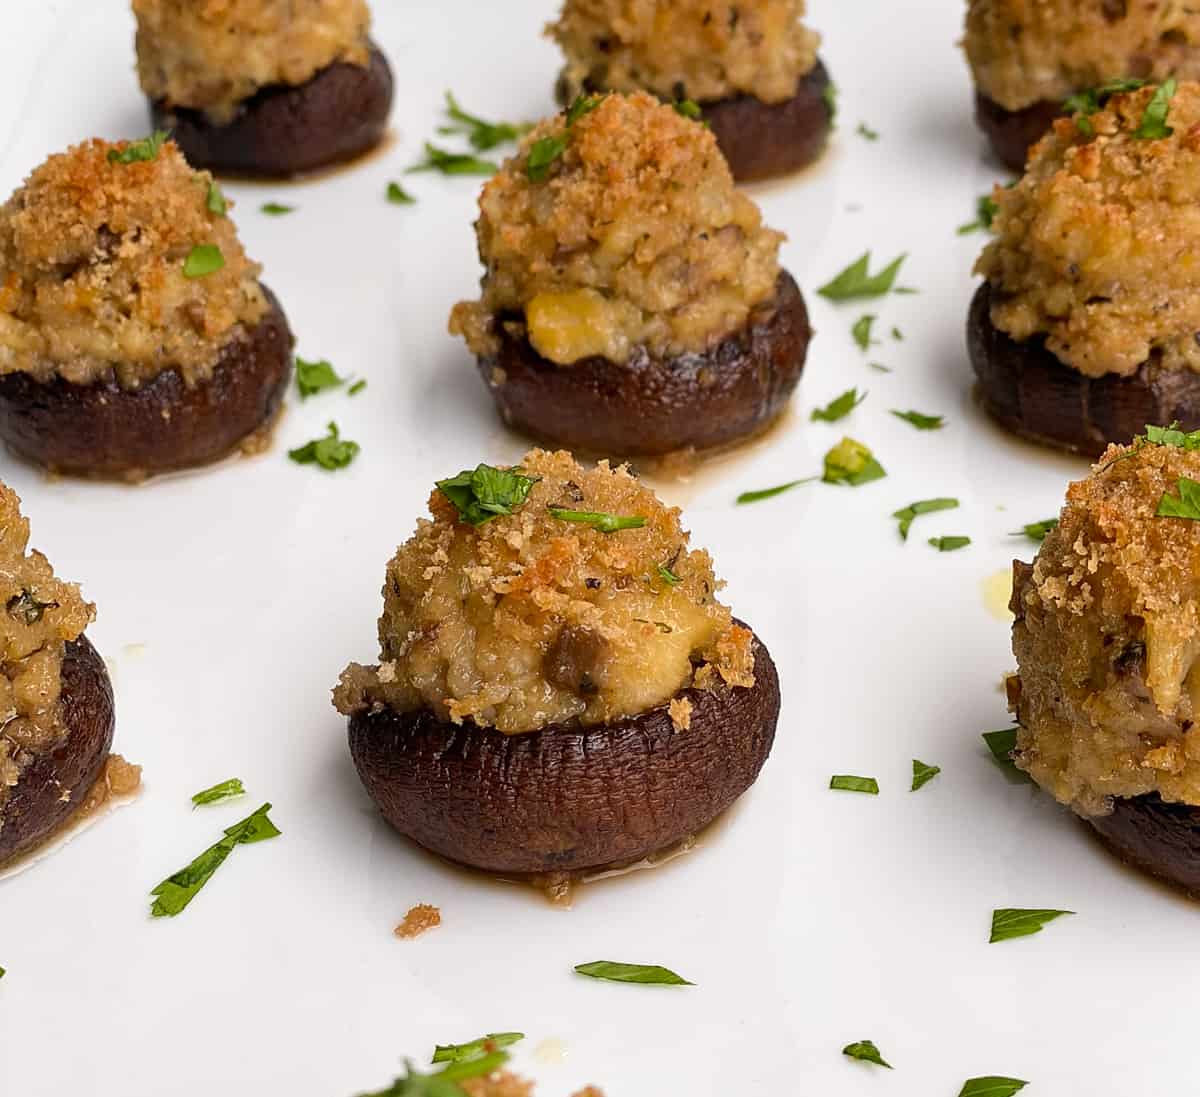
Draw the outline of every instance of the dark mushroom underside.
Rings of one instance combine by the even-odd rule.
[[[1015,173],[1022,173],[1027,161],[1028,151],[1051,127],[1055,119],[1063,115],[1062,102],[1042,100],[1016,111],[1007,110],[980,92],[975,93],[975,112],[977,123],[988,139],[994,152],[1003,165]]]
[[[1149,424],[1165,425],[1177,420],[1186,431],[1200,428],[1200,375],[1185,369],[1162,369],[1152,360],[1142,364],[1133,375],[1090,378],[1065,365],[1047,349],[1041,336],[1019,343],[994,327],[990,318],[992,288],[985,282],[973,297],[968,320],[968,349],[983,406],[1005,428],[1023,437],[1062,450],[1096,457],[1112,442],[1127,444]]]
[[[91,478],[136,480],[150,475],[211,463],[231,453],[250,436],[271,423],[279,411],[290,378],[293,337],[278,301],[264,286],[270,308],[254,329],[225,346],[211,378],[187,387],[178,371],[166,370],[136,389],[122,388],[113,378],[80,386],[58,377],[44,383],[20,372],[0,376],[0,438],[17,454],[52,471]]]
[[[655,358],[640,346],[625,365],[594,356],[563,367],[538,355],[520,326],[514,334],[504,322],[499,325],[500,352],[477,360],[504,422],[542,441],[605,456],[659,456],[690,448],[703,450],[726,445],[764,430],[782,411],[800,379],[812,331],[802,295],[789,273],[781,270],[774,298],[753,310],[745,327],[706,352],[685,354],[666,360]]]
[[[1107,848],[1124,862],[1180,888],[1195,898],[1200,898],[1200,809],[1184,804],[1163,802],[1155,792],[1134,798],[1114,800],[1112,814],[1087,820]]]
[[[493,729],[442,722],[427,711],[400,715],[388,709],[353,715],[349,722],[350,749],[363,784],[389,823],[403,834],[443,857],[493,873],[578,873],[612,864],[634,862],[701,831],[753,784],[772,747],[780,701],[778,677],[768,651],[755,638],[755,686],[710,693],[691,689],[680,694],[693,704],[690,728],[676,732],[665,706],[592,728],[556,724],[535,732],[508,736]]]
[[[22,770],[20,779],[0,808],[0,865],[29,851],[55,832],[74,812],[100,774],[111,747],[114,728],[114,704],[110,680],[102,658],[84,636],[67,645],[63,661],[61,702],[67,735],[63,742],[49,752],[35,756]]]
[[[814,68],[801,79],[794,97],[778,103],[769,103],[745,94],[700,104],[704,119],[710,126],[736,180],[742,182],[760,180],[792,173],[815,161],[822,153],[832,127],[833,111],[827,98],[832,81],[823,63],[818,60]]]
[[[213,124],[202,111],[168,106],[162,100],[150,103],[153,126],[169,132],[193,167],[241,175],[284,178],[351,160],[377,145],[384,135],[392,102],[393,77],[384,53],[372,45],[368,66],[338,62],[320,71],[302,85],[266,87],[241,104],[234,120],[222,125]]]

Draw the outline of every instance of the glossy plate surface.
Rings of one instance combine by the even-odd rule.
[[[423,1060],[436,1044],[514,1028],[529,1034],[515,1061],[551,1097],[595,1081],[611,1097],[697,1094],[954,1097],[965,1078],[996,1073],[1030,1080],[1029,1094],[1163,1094],[1194,1086],[1193,1011],[1200,909],[1123,870],[1065,813],[994,768],[978,734],[1008,725],[999,680],[1011,665],[1001,572],[1034,547],[1009,532],[1056,513],[1066,484],[1087,466],[1007,439],[973,405],[963,331],[981,233],[955,235],[999,172],[974,126],[957,0],[912,0],[901,8],[812,0],[811,21],[826,37],[821,53],[840,89],[840,127],[823,162],[794,179],[753,188],[770,222],[789,232],[784,258],[805,292],[817,333],[794,410],[768,438],[662,490],[716,559],[730,605],[763,636],[781,670],[784,704],[775,750],[755,788],[694,853],[658,870],[591,887],[564,913],[530,892],[452,871],[397,839],[377,817],[357,781],[328,692],[346,661],[373,659],[384,563],[411,530],[436,477],[519,456],[462,346],[444,333],[449,306],[475,291],[479,274],[471,225],[478,179],[403,174],[440,123],[443,89],[488,118],[533,118],[551,110],[558,54],[538,36],[553,0],[376,0],[376,34],[397,74],[393,143],[353,169],[299,185],[228,185],[243,239],[290,315],[300,354],[370,381],[365,393],[290,400],[268,455],[134,489],[47,479],[0,454],[0,476],[22,494],[37,546],[100,607],[90,637],[113,664],[119,750],[145,766],[145,794],[0,890],[0,1092],[8,1097],[264,1095],[346,1097],[387,1084],[405,1054]],[[140,137],[148,119],[133,73],[133,23],[122,0],[0,0],[0,196],[47,154],[90,135]],[[148,891],[267,799],[283,837],[237,850],[182,917],[150,921]],[[811,475],[845,432],[873,446],[889,477],[856,490],[812,484],[756,506],[734,507],[737,493]],[[869,247],[875,266],[909,252],[899,283],[920,293],[834,306],[814,291]],[[331,419],[364,448],[356,464],[336,475],[289,463],[284,451],[321,434]],[[627,987],[574,977],[572,965],[600,959],[668,965],[695,988]],[[1074,909],[1034,938],[987,944],[994,907]],[[889,514],[917,499],[957,495],[962,509],[919,518],[904,545]],[[406,909],[423,901],[441,907],[444,926],[413,942],[391,936]],[[853,385],[871,394],[848,421],[810,424],[809,412]],[[191,811],[190,794],[236,775],[251,793],[238,803]],[[876,1041],[894,1073],[845,1060],[840,1048],[863,1037]],[[879,797],[827,791],[833,773],[878,777]],[[946,415],[946,429],[922,434],[888,413],[893,407]],[[863,313],[875,313],[875,345],[861,352],[849,331]],[[941,555],[925,542],[937,534],[970,534],[971,548]],[[908,792],[913,757],[943,768],[919,793]],[[398,178],[420,200],[412,207],[385,203],[387,181]],[[298,207],[282,218],[258,212],[272,200]]]

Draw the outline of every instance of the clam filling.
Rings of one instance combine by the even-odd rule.
[[[61,703],[61,669],[66,644],[77,639],[94,617],[94,607],[84,601],[77,586],[57,579],[43,554],[28,550],[29,523],[20,513],[20,499],[8,488],[0,483],[0,605],[0,642],[3,646],[3,658],[0,662],[0,828],[3,824],[3,808],[25,769],[35,758],[58,746],[69,733],[63,722]]]
[[[691,548],[677,508],[666,507],[623,466],[584,468],[567,453],[534,450],[514,470],[478,469],[443,483],[430,499],[431,520],[424,520],[388,565],[379,630],[381,653],[379,666],[351,665],[343,674],[333,700],[346,715],[381,706],[397,712],[432,711],[439,719],[520,733],[562,723],[597,725],[669,704],[672,723],[683,733],[690,723],[691,703],[681,690],[721,690],[754,685],[752,636],[715,597],[721,585],[706,551]]]
[[[773,297],[779,272],[778,251],[784,236],[764,226],[756,204],[739,191],[711,132],[705,126],[645,94],[583,97],[568,111],[539,125],[483,189],[476,228],[480,257],[486,269],[481,299],[456,305],[449,326],[481,358],[498,352],[500,326],[524,333],[540,356],[563,366],[595,355],[623,365],[641,348],[661,358],[708,350],[745,325],[752,309]]]
[[[1071,485],[1058,527],[1047,536],[1032,567],[1018,564],[1013,603],[1016,618],[1012,641],[1020,673],[1009,689],[1019,723],[1016,763],[1063,803],[1085,816],[1108,814],[1114,799],[1157,793],[1165,800],[1200,806],[1200,484],[1200,452],[1142,439],[1131,447],[1110,447],[1089,478]],[[1200,448],[1200,437],[1169,432],[1166,437],[1189,438]]]

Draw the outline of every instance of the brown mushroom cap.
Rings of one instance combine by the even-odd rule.
[[[384,706],[354,714],[349,719],[349,746],[361,780],[387,821],[401,833],[441,856],[493,873],[575,873],[636,861],[699,832],[725,810],[754,782],[772,747],[780,704],[778,675],[766,647],[754,638],[755,682],[752,688],[686,689],[677,696],[692,704],[689,728],[677,731],[665,704],[638,715],[587,727],[559,724],[524,734],[507,735],[493,729],[441,721],[426,709],[402,715]]]
[[[1086,819],[1106,847],[1124,862],[1181,889],[1194,898],[1200,898],[1200,809],[1186,804],[1162,801],[1156,792],[1132,798],[1114,800],[1112,814]]]
[[[1055,119],[1063,113],[1062,101],[1040,100],[1028,106],[1015,110],[1007,110],[978,90],[975,97],[975,115],[977,123],[987,138],[995,155],[1005,167],[1018,174],[1025,168],[1029,148],[1043,137]]]
[[[986,282],[976,291],[969,313],[967,331],[969,358],[977,377],[979,394],[986,410],[1004,427],[1022,437],[1054,448],[1098,458],[1110,443],[1127,444],[1149,424],[1166,424],[1177,421],[1185,431],[1200,428],[1200,375],[1188,370],[1159,368],[1153,361],[1144,362],[1132,376],[1107,375],[1092,379],[1062,363],[1046,346],[1042,336],[1019,343],[994,326],[990,317],[992,289]]]
[[[47,838],[72,815],[102,771],[112,742],[115,716],[112,689],[105,663],[84,635],[67,645],[62,664],[62,684],[61,701],[64,725],[68,734],[58,747],[37,756],[24,770],[0,810],[0,865],[23,854]]]
[[[225,345],[211,376],[188,387],[177,370],[166,370],[137,388],[124,388],[113,378],[78,386],[58,376],[43,382],[21,372],[0,376],[0,437],[21,457],[55,472],[101,479],[131,479],[211,463],[231,453],[252,434],[271,423],[280,408],[291,374],[293,336],[278,300],[264,287],[270,309],[251,331]]]
[[[498,353],[478,357],[478,367],[505,422],[539,440],[599,454],[618,456],[662,455],[690,447],[700,450],[721,446],[759,432],[781,413],[800,379],[812,331],[802,295],[791,275],[781,270],[775,296],[752,310],[747,325],[704,353],[688,353],[662,361],[640,346],[627,364],[617,364],[600,357],[586,358],[563,367],[540,356],[525,336],[515,336],[500,324]]]
[[[385,133],[393,95],[393,77],[389,63],[379,47],[372,45],[367,67],[336,61],[299,86],[280,85],[264,88],[242,103],[236,118],[223,125],[214,124],[202,111],[170,106],[161,101],[151,101],[151,117],[155,127],[169,132],[192,165],[220,173],[277,178],[285,178],[354,159],[379,143]]]

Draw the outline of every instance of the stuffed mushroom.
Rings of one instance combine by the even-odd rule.
[[[707,825],[753,783],[771,748],[779,709],[779,682],[767,648],[715,597],[720,587],[707,552],[691,549],[677,509],[665,506],[623,466],[584,468],[567,453],[533,450],[512,470],[482,466],[441,482],[429,501],[432,520],[424,520],[387,567],[378,665],[347,667],[334,694],[335,706],[348,717],[352,757],[369,794],[395,829],[443,857],[491,872],[573,877],[602,867],[633,862],[686,839]]]
[[[1010,698],[1020,725],[1014,760],[1038,785],[1080,815],[1122,859],[1195,893],[1200,893],[1200,482],[1200,434],[1150,427],[1134,446],[1110,448],[1088,478],[1071,485],[1058,527],[1047,536],[1033,565],[1014,564],[1013,645],[1020,673],[1010,681]]]
[[[47,159],[0,209],[0,436],[16,453],[52,471],[96,478],[131,479],[212,462],[238,449],[259,448],[282,403],[291,370],[292,335],[277,299],[257,280],[261,268],[247,258],[228,214],[228,203],[208,173],[193,171],[173,143],[156,136],[137,142],[90,141]]]
[[[77,586],[57,579],[43,554],[28,550],[29,523],[21,514],[17,495],[0,483],[0,595],[4,608],[0,615],[0,641],[4,649],[0,673],[0,867],[37,847],[80,813],[91,810],[112,793],[128,793],[137,787],[139,771],[109,754],[114,728],[113,694],[105,664],[83,632],[95,616],[94,606],[84,601]]]
[[[788,174],[814,161],[823,151],[833,122],[834,89],[817,52],[821,37],[803,24],[804,0],[631,0],[566,0],[559,19],[546,29],[565,54],[566,66],[558,84],[558,96],[565,107],[581,93],[647,91],[666,101],[695,103],[701,116],[712,129],[736,179],[746,181]]]
[[[1022,436],[1068,451],[1097,455],[1111,442],[1129,442],[1146,424],[1179,421],[1188,429],[1200,427],[1200,276],[1192,257],[1200,242],[1200,83],[1166,84],[1115,95],[1081,127],[1082,116],[1060,119],[1035,149],[1024,177],[1013,188],[996,188],[995,237],[975,267],[987,280],[974,297],[968,321],[969,352],[984,406],[1002,425]]]
[[[364,0],[134,0],[138,74],[156,127],[169,131],[192,164],[209,170],[255,176],[287,177],[353,159],[377,145],[384,135],[392,101],[393,79],[387,59],[369,37],[370,12]]]
[[[481,299],[456,305],[449,329],[464,338],[505,422],[540,440],[603,456],[644,456],[724,446],[765,429],[784,408],[800,377],[811,333],[804,300],[777,257],[783,235],[764,226],[759,209],[736,188],[710,130],[644,93],[581,97],[564,114],[542,123],[482,191],[476,232],[485,272]]]
[[[1028,148],[1044,135],[1069,99],[1087,104],[1093,89],[1122,86],[1130,79],[1159,82],[1172,75],[1188,79],[1200,78],[1200,11],[1187,4],[1157,0],[969,0],[964,45],[976,88],[976,119],[1002,163],[1018,173],[1024,167]]]

